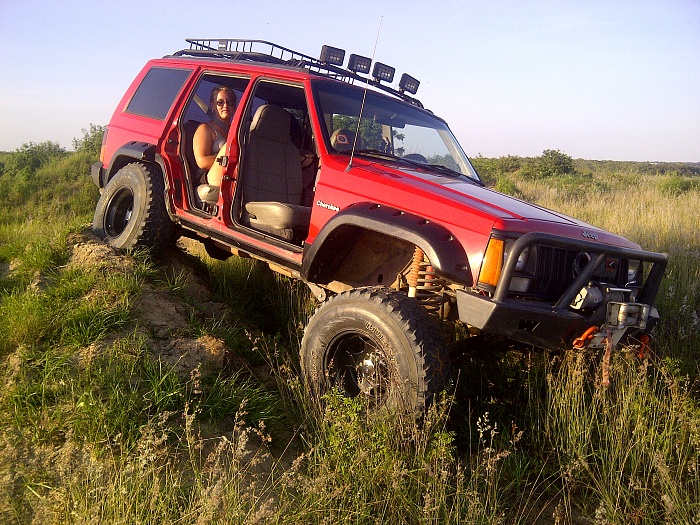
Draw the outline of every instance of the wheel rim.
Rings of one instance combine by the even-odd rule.
[[[349,332],[337,335],[330,343],[326,355],[325,369],[328,373],[328,378],[330,385],[340,388],[345,394],[351,397],[361,396],[367,399],[370,408],[377,408],[385,404],[390,394],[392,377],[390,362],[377,340],[370,336],[356,332]]]
[[[105,220],[105,231],[109,237],[115,237],[121,234],[126,228],[133,214],[134,196],[133,191],[129,188],[121,188],[112,198],[107,210]]]

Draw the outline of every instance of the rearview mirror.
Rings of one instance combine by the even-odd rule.
[[[386,115],[376,115],[375,113],[373,121],[377,123],[383,125],[390,126],[394,128],[403,128],[406,126],[406,122],[404,118],[396,114],[390,116]]]

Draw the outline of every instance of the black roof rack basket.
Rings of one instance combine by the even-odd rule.
[[[187,56],[249,61],[303,68],[315,73],[352,84],[356,81],[368,84],[402,99],[423,109],[420,101],[373,79],[363,77],[352,71],[323,62],[318,59],[265,40],[238,39],[222,38],[209,38],[203,39],[187,38],[186,42],[190,44],[189,48],[175,52],[172,56]]]

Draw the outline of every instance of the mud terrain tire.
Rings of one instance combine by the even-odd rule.
[[[404,409],[421,414],[429,404],[434,395],[446,386],[450,377],[450,361],[436,323],[417,301],[397,292],[382,288],[362,288],[336,295],[318,308],[306,328],[301,347],[301,364],[307,386],[316,400],[333,388],[337,388],[350,397],[365,396],[370,411]]]
[[[174,240],[175,226],[167,213],[164,197],[164,183],[162,175],[156,170],[144,164],[135,162],[122,167],[109,182],[105,188],[96,206],[93,222],[93,231],[96,236],[106,241],[115,248],[129,250],[139,246],[157,250]]]

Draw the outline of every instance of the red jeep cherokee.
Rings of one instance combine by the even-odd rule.
[[[493,334],[542,347],[612,347],[624,338],[641,341],[658,317],[653,305],[666,263],[666,255],[643,251],[634,243],[590,225],[486,188],[444,120],[425,109],[415,97],[419,81],[405,74],[393,88],[394,68],[351,54],[345,67],[345,51],[324,46],[319,60],[265,41],[229,39],[189,40],[190,48],[147,63],[125,94],[106,129],[100,163],[93,165],[92,176],[101,193],[92,224],[96,234],[117,248],[149,247],[155,249],[182,235],[201,240],[211,255],[224,258],[232,254],[260,259],[276,271],[306,283],[321,304],[307,326],[300,351],[305,382],[316,397],[334,386],[351,395],[365,395],[373,407],[405,403],[420,410],[451,376],[445,325],[461,322],[471,334]],[[233,89],[237,102],[223,152],[217,159],[224,173],[219,187],[203,183],[193,152],[193,135],[198,125],[213,118],[207,101],[217,85]]]

